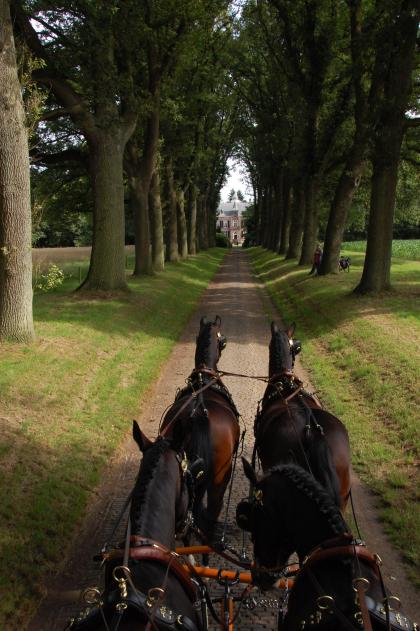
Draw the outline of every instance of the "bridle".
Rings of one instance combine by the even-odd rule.
[[[79,617],[71,620],[67,628],[77,630],[96,628],[101,621],[106,631],[117,631],[123,616],[129,607],[138,611],[149,623],[147,628],[156,629],[169,630],[198,631],[196,624],[185,616],[177,614],[162,604],[169,572],[177,578],[193,604],[197,598],[197,589],[176,553],[159,542],[147,537],[131,534],[131,522],[129,516],[124,546],[109,550],[103,549],[101,554],[102,564],[121,562],[112,569],[112,578],[117,584],[115,589],[106,588],[102,594],[97,588],[89,588],[86,592],[85,600],[88,605],[95,605],[97,609],[93,612],[92,625],[89,625],[90,612],[82,612]],[[186,489],[188,496],[188,500],[185,514],[176,522],[176,537],[183,537],[193,525],[193,514],[192,510],[195,497],[195,480],[202,475],[202,459],[200,458],[190,464],[184,451],[175,452],[175,457],[178,462],[181,480],[181,490],[177,502],[181,501]],[[162,586],[149,589],[147,595],[136,588],[132,580],[129,567],[130,561],[143,561],[154,561],[166,568],[166,571]],[[107,622],[103,609],[105,605],[114,611],[111,622]],[[125,506],[131,506],[131,495]]]

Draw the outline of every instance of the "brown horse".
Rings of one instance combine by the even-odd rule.
[[[304,390],[301,382],[294,374],[293,369],[295,356],[301,349],[299,341],[293,341],[295,322],[285,331],[280,330],[274,321],[271,325],[272,336],[269,348],[269,382],[255,421],[255,442],[254,459],[258,455],[264,472],[277,464],[293,462],[308,470],[327,490],[341,509],[345,508],[350,492],[350,449],[347,431],[341,421],[325,410],[315,398]]]
[[[224,494],[230,479],[232,468],[232,461],[239,442],[240,432],[237,411],[229,392],[222,382],[217,371],[217,365],[226,342],[226,338],[220,334],[221,320],[217,315],[214,321],[208,321],[206,317],[202,317],[196,343],[195,367],[189,378],[189,385],[179,393],[174,403],[164,417],[161,429],[161,435],[175,438],[176,444],[182,444],[190,459],[202,458],[204,462],[204,474],[197,484],[194,514],[198,526],[202,528],[208,536],[212,535],[222,508]],[[207,510],[203,510],[203,498],[207,491]]]

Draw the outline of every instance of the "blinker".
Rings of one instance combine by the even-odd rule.
[[[296,340],[290,339],[289,341],[290,347],[290,351],[293,357],[293,358],[298,354],[301,352],[302,348],[301,342],[300,340]]]
[[[253,530],[254,522],[254,509],[252,503],[248,500],[242,500],[238,505],[236,511],[236,521],[238,526],[242,529],[250,532]]]
[[[220,351],[224,350],[227,344],[227,338],[219,332],[217,335],[218,335],[218,338]]]

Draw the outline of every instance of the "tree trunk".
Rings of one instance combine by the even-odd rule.
[[[159,170],[156,169],[153,176],[149,193],[149,204],[151,227],[152,257],[152,264],[154,272],[159,272],[164,270],[164,263],[165,255],[163,227],[163,220],[160,187],[160,177]]]
[[[91,177],[93,185],[94,201],[93,224],[93,242],[89,272],[87,277],[81,287],[84,290],[127,290],[125,267],[125,227],[123,173],[123,159],[124,143],[122,142],[120,130],[98,130],[94,138],[89,141]]]
[[[293,211],[290,232],[289,245],[286,257],[286,259],[297,259],[300,257],[302,241],[303,228],[303,224],[305,212],[305,192],[301,181],[298,182],[294,189],[293,207]]]
[[[398,174],[398,161],[393,165],[374,164],[371,186],[371,195],[366,254],[362,278],[355,290],[356,293],[377,292],[390,289],[390,274],[392,247],[392,239],[395,199]]]
[[[280,248],[282,228],[284,217],[284,173],[282,168],[274,185],[275,197],[274,213],[275,213],[273,224],[273,235],[272,248],[274,252],[278,253]]]
[[[189,199],[189,211],[188,234],[188,248],[189,254],[195,255],[197,251],[197,189],[194,185],[190,188]]]
[[[313,255],[315,250],[318,231],[318,212],[316,195],[317,197],[317,187],[315,179],[315,176],[307,176],[305,188],[305,207],[303,237],[302,249],[300,258],[299,265],[311,265],[313,261]]]
[[[171,158],[168,158],[166,162],[166,174],[168,190],[168,210],[169,218],[167,234],[166,253],[166,257],[168,261],[175,262],[179,261],[178,238],[177,204],[177,199],[174,181],[173,167]]]
[[[136,177],[134,186],[130,186],[130,193],[133,197],[132,202],[134,202],[133,210],[134,218],[135,240],[135,264],[133,276],[152,273],[151,242],[149,207],[149,188],[140,177]]]
[[[29,162],[28,143],[25,116],[17,71],[16,56],[8,1],[0,0],[0,101],[0,286],[0,340],[8,340],[18,342],[28,342],[34,339],[32,307],[32,270]]]
[[[291,217],[293,194],[292,188],[289,181],[286,180],[284,187],[283,200],[284,198],[283,207],[283,219],[281,229],[280,242],[278,250],[278,254],[286,254],[289,242],[290,235]]]
[[[207,204],[207,193],[205,193],[200,196],[198,209],[199,211],[198,227],[199,231],[199,247],[202,251],[208,249],[208,238],[207,229],[208,225]]]
[[[337,186],[332,203],[327,225],[322,262],[318,273],[321,275],[332,273],[338,273],[338,265],[341,245],[349,211],[356,187],[357,187],[363,172],[365,165],[363,157],[365,145],[354,149],[344,168]]]
[[[355,289],[356,293],[378,292],[390,288],[392,237],[398,169],[402,141],[406,127],[405,115],[411,90],[411,77],[415,51],[420,9],[418,2],[414,0],[404,3],[403,7],[396,10],[395,21],[392,27],[387,73],[384,78],[383,92],[379,105],[380,117],[375,130],[375,143],[372,162],[373,166],[370,209],[366,255],[362,277],[359,284]]]
[[[183,189],[179,189],[177,195],[178,226],[178,236],[179,254],[181,259],[186,259],[188,256],[188,244],[187,225],[185,211],[185,197]]]

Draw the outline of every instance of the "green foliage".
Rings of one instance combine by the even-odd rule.
[[[233,246],[232,245],[228,237],[224,234],[220,232],[216,232],[216,246],[219,247],[226,248],[230,248]]]
[[[55,264],[53,263],[49,265],[48,270],[38,275],[38,270],[36,270],[36,277],[37,279],[35,283],[34,288],[39,290],[43,292],[47,292],[52,291],[56,289],[62,285],[64,281],[64,272]]]

